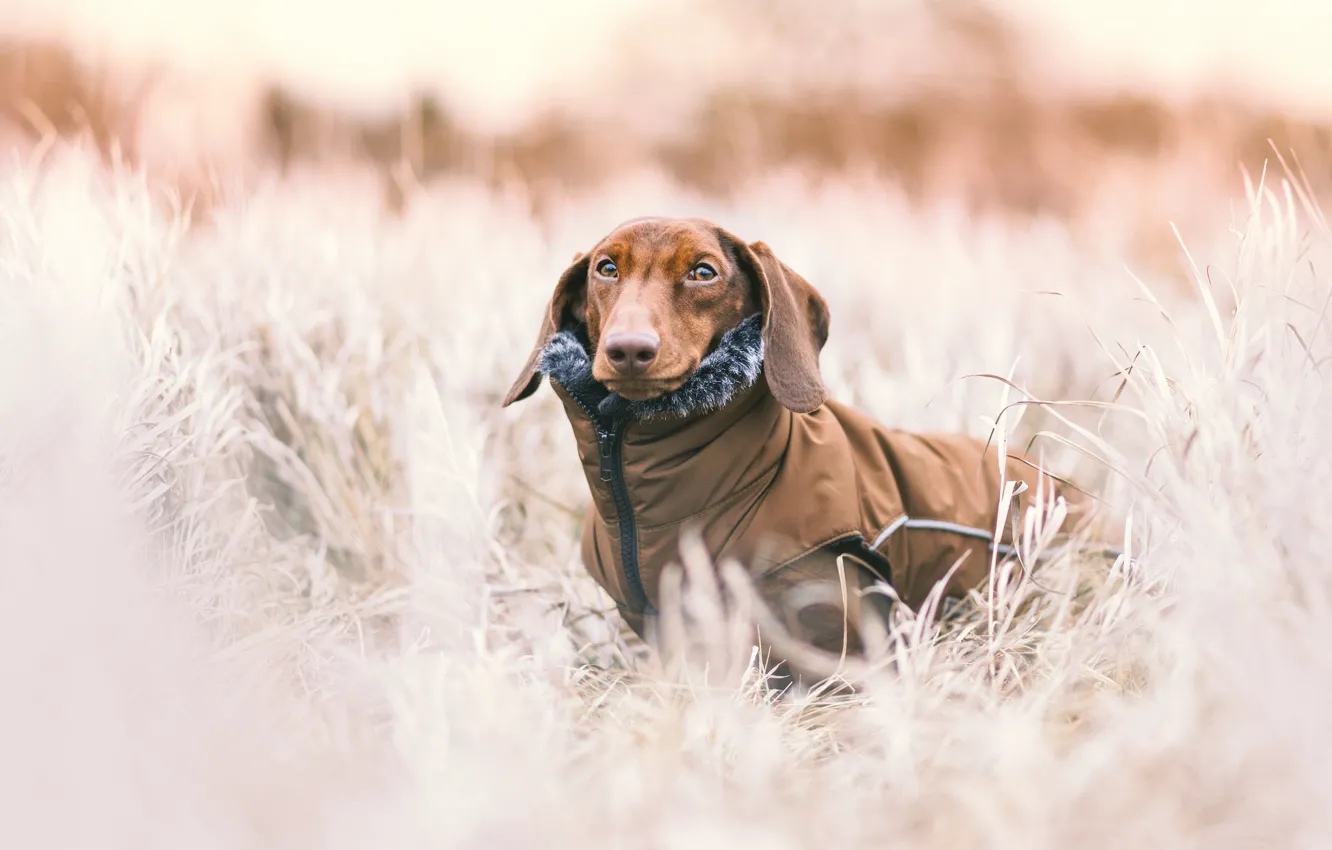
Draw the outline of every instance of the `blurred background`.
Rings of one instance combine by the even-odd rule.
[[[0,660],[8,697],[0,718],[0,846],[61,848],[650,847],[920,847],[1327,847],[1332,834],[1331,618],[1332,404],[1320,369],[1330,358],[1326,223],[1291,199],[1277,155],[1322,193],[1332,188],[1332,0],[563,0],[227,0],[0,0],[0,341]],[[557,271],[621,217],[689,210],[770,245],[830,301],[835,331],[819,363],[832,394],[897,427],[984,433],[1010,396],[1002,374],[1037,398],[1095,403],[1026,412],[1009,442],[1085,469],[1110,501],[1142,495],[1132,569],[1062,562],[978,617],[945,642],[917,636],[859,712],[787,711],[757,690],[694,685],[639,651],[579,560],[579,526],[589,495],[560,401],[548,391],[505,411],[498,403],[529,349]],[[694,654],[702,669],[741,671],[752,656],[718,644]],[[1267,168],[1274,189],[1265,206],[1243,200]],[[117,174],[55,143],[82,138]]]
[[[521,0],[472,3],[389,0],[199,2],[195,0],[3,0],[0,4],[0,146],[30,156],[49,135],[88,135],[106,156],[126,160],[201,200],[264,173],[348,166],[374,169],[389,205],[402,206],[415,188],[449,177],[477,180],[521,193],[538,213],[551,198],[593,192],[610,181],[649,174],[711,197],[734,195],[758,175],[782,171],[809,181],[832,175],[887,182],[916,204],[947,203],[1004,215],[1057,217],[1105,246],[1108,228],[1142,261],[1177,257],[1167,220],[1187,234],[1227,208],[1212,201],[1242,194],[1244,168],[1257,180],[1275,149],[1297,158],[1317,188],[1327,181],[1332,72],[1322,41],[1332,28],[1332,4],[1274,0],[1263,6],[1229,0],[847,0],[834,4],[804,0],[570,0],[558,4]]]

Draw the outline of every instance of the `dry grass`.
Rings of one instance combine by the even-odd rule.
[[[90,138],[97,147],[107,153],[118,147],[133,143],[137,135],[136,94],[98,76],[95,69],[78,62],[66,48],[52,43],[22,43],[0,41],[0,134],[7,147],[25,138],[35,143],[45,137]]]
[[[133,170],[108,171],[91,155],[58,145],[42,164],[10,166],[0,178],[0,411],[0,645],[8,675],[0,741],[5,843],[65,847],[861,847],[1323,846],[1331,834],[1327,789],[1330,612],[1326,368],[1329,232],[1317,210],[1274,179],[1224,228],[1188,245],[1200,271],[1191,296],[1145,271],[1137,281],[1113,248],[1087,248],[1053,220],[1019,223],[912,204],[888,183],[765,179],[725,202],[659,183],[618,184],[533,217],[526,202],[471,180],[441,181],[395,214],[385,209],[371,173],[296,175],[220,201],[205,229],[173,213]],[[1003,416],[1011,440],[1038,432],[1052,462],[1093,472],[1112,466],[1101,493],[1133,513],[1134,560],[1116,565],[1055,560],[1003,599],[979,599],[945,630],[905,619],[858,696],[775,696],[764,687],[737,622],[717,621],[697,558],[681,601],[690,639],[651,653],[626,637],[576,560],[577,518],[588,502],[567,427],[549,392],[504,413],[496,400],[522,359],[552,279],[570,253],[617,220],[645,209],[706,214],[768,244],[825,291],[835,315],[825,374],[834,393],[897,425],[984,431],[1007,395],[1000,384],[963,375],[1002,373],[1041,398],[1115,401],[1115,407]]]
[[[692,71],[668,86],[649,72],[664,60],[653,47],[639,67],[625,59],[643,33],[634,27],[602,61],[621,64],[623,82],[560,88],[569,58],[552,65],[550,79],[489,81],[467,83],[457,68],[441,90],[420,94],[411,79],[387,83],[373,109],[349,90],[340,100],[327,91],[343,69],[314,65],[281,78],[238,63],[233,78],[212,79],[155,57],[169,46],[178,54],[190,47],[144,24],[144,58],[129,60],[109,49],[80,56],[57,40],[14,36],[0,48],[0,123],[29,150],[47,137],[89,135],[108,159],[118,157],[176,185],[203,205],[236,181],[251,179],[256,163],[292,170],[372,166],[391,207],[400,208],[419,187],[459,179],[480,181],[496,191],[523,196],[540,217],[571,193],[587,196],[648,172],[692,192],[734,202],[775,171],[801,175],[812,184],[824,179],[890,181],[916,204],[961,203],[974,212],[1059,218],[1104,246],[1111,223],[1115,248],[1165,268],[1178,254],[1156,223],[1170,219],[1191,239],[1226,225],[1226,217],[1211,214],[1231,200],[1241,168],[1256,176],[1276,150],[1298,152],[1310,183],[1319,193],[1332,187],[1332,111],[1286,109],[1287,101],[1235,88],[1198,85],[1183,94],[1128,78],[1119,85],[1058,86],[1035,46],[990,3],[899,4],[901,8],[863,9],[831,21],[799,2],[764,17],[746,0],[730,0],[713,24],[717,38],[737,27],[756,42],[754,55],[709,75]],[[649,4],[600,23],[609,33],[661,8]],[[460,16],[458,40],[485,25]],[[364,64],[397,67],[367,46]],[[492,116],[481,106],[488,98],[507,104]],[[671,32],[693,19],[682,13],[680,21],[657,22]],[[151,23],[151,0],[133,12]],[[934,45],[930,58],[911,42]]]
[[[753,34],[754,52],[680,67],[680,43],[708,55],[684,6],[585,3],[606,61],[559,46],[565,12],[523,1],[465,18],[452,6],[202,5],[68,2],[65,42],[40,4],[10,3],[0,73],[0,140],[22,153],[0,159],[0,663],[8,675],[0,721],[0,844],[67,848],[656,847],[1326,847],[1332,619],[1328,363],[1332,236],[1315,200],[1330,192],[1327,112],[1294,110],[1299,62],[1276,49],[1235,59],[1247,97],[1198,87],[1074,81],[1117,50],[1095,40],[1094,15],[1043,7],[1053,48],[1020,55],[986,7],[1038,21],[1037,4],[861,4],[837,18],[816,6],[735,0],[708,22]],[[553,279],[571,255],[621,219],[649,212],[705,215],[772,247],[827,295],[835,329],[822,363],[832,393],[897,426],[1000,433],[1086,481],[1131,520],[1131,557],[1114,564],[1056,557],[998,599],[981,593],[943,624],[901,618],[857,679],[860,693],[772,693],[749,649],[749,611],[713,592],[730,570],[684,550],[667,644],[651,650],[629,636],[578,561],[579,520],[589,501],[566,421],[548,389],[508,412],[497,405],[528,349]],[[1216,40],[1247,43],[1302,29],[1275,12],[1249,24],[1239,4],[1207,4]],[[267,21],[274,74],[222,84],[196,68],[257,55],[248,19]],[[1136,34],[1115,67],[1206,65],[1199,42],[1150,51]],[[109,13],[121,29],[105,40],[147,58],[123,75],[96,49]],[[402,109],[404,85],[437,52],[438,91]],[[1300,154],[1301,180],[1270,164],[1272,145]],[[641,110],[616,110],[618,88],[641,86]],[[164,44],[192,73],[158,75]],[[301,40],[317,7],[324,41]]]

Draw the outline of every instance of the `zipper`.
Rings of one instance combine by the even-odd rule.
[[[594,410],[571,390],[569,394],[588,416],[596,429],[601,480],[610,485],[615,506],[620,539],[621,562],[632,607],[637,612],[647,614],[654,613],[644,590],[639,567],[636,520],[624,475],[622,451],[624,437],[630,420],[623,416],[618,416],[609,421]]]
[[[628,418],[617,418],[607,429],[601,421],[597,422],[598,444],[600,458],[601,480],[610,484],[617,514],[617,522],[620,532],[621,561],[632,604],[642,613],[652,613],[642,583],[638,560],[637,527],[624,475],[622,451],[624,437],[628,424]]]

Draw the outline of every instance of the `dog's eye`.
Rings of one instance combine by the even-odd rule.
[[[604,259],[597,264],[596,271],[600,276],[608,278],[614,278],[618,277],[618,269],[614,262],[608,259]]]
[[[692,281],[707,282],[714,280],[718,274],[715,268],[706,262],[701,262],[694,266],[690,271],[687,278]]]

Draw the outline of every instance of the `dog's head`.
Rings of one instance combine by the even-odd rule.
[[[795,412],[811,412],[827,398],[817,362],[829,333],[829,312],[825,301],[808,282],[789,268],[762,242],[746,243],[711,222],[698,219],[643,218],[621,224],[587,253],[578,255],[560,277],[548,305],[536,344],[523,370],[504,400],[504,407],[533,393],[539,384],[538,366],[543,348],[557,331],[572,324],[583,324],[594,351],[593,377],[612,391],[630,400],[654,399],[683,385],[725,334],[752,313],[763,311],[764,374],[776,400]]]

